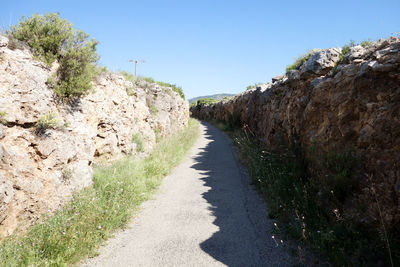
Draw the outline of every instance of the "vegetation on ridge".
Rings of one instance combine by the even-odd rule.
[[[91,82],[97,73],[107,71],[107,68],[100,68],[96,64],[100,56],[96,52],[98,41],[93,39],[89,39],[89,35],[80,30],[74,29],[71,23],[64,19],[60,18],[58,13],[47,13],[44,15],[36,14],[30,17],[22,17],[18,24],[10,27],[7,33],[10,41],[8,46],[14,49],[22,47],[22,44],[27,44],[31,49],[35,57],[43,61],[50,67],[56,60],[59,65],[57,72],[47,79],[48,85],[53,88],[55,94],[62,98],[73,98],[80,97],[90,92],[92,88]],[[133,82],[143,80],[152,83],[156,83],[164,87],[169,87],[180,95],[184,100],[185,97],[181,87],[173,84],[155,81],[151,78],[147,77],[140,77],[136,78],[130,73],[124,71],[120,73]]]
[[[212,98],[202,98],[200,99],[196,100],[198,101],[193,102],[190,104],[190,108],[197,106],[197,107],[201,107],[205,105],[216,103],[220,101],[221,100],[219,100]]]
[[[297,58],[295,58],[295,60],[292,64],[287,66],[286,69],[286,73],[290,72],[292,70],[298,70],[310,57],[318,51],[318,49],[314,49],[301,56]]]
[[[32,49],[35,56],[42,60],[50,66],[53,62],[57,60],[59,64],[56,74],[47,80],[57,96],[64,98],[79,97],[88,93],[92,87],[91,82],[96,72],[96,63],[99,58],[96,52],[97,41],[93,39],[89,40],[89,35],[80,30],[74,29],[71,23],[59,17],[59,14],[53,13],[42,15],[36,14],[31,17],[21,19],[17,25],[11,27],[7,34],[12,38],[24,42]]]
[[[338,66],[344,64],[348,64],[349,62],[347,55],[350,51],[351,47],[353,47],[357,45],[361,45],[364,48],[369,46],[373,44],[373,41],[370,39],[362,41],[358,44],[356,44],[354,40],[350,40],[350,42],[349,43],[344,45],[339,56],[339,60],[335,65],[332,70],[332,74],[336,74],[338,71]]]
[[[187,128],[174,135],[161,140],[150,155],[144,159],[136,159],[129,157],[116,162],[107,167],[95,167],[94,184],[75,195],[73,200],[53,216],[32,227],[26,236],[19,237],[15,235],[4,240],[0,245],[0,266],[63,266],[76,263],[81,259],[87,256],[94,256],[98,247],[104,240],[109,238],[117,229],[126,225],[141,203],[150,197],[160,185],[162,178],[166,175],[180,162],[199,134],[197,121],[191,119]],[[64,180],[70,176],[68,169],[63,172]],[[138,142],[137,138],[133,137],[134,141]]]
[[[150,77],[141,76],[135,77],[134,75],[127,71],[122,71],[124,70],[120,71],[119,70],[119,74],[123,75],[127,80],[133,82],[131,83],[137,84],[142,80],[143,80],[150,83],[156,83],[161,86],[164,87],[169,87],[175,92],[179,94],[182,99],[185,99],[185,96],[183,92],[182,87],[175,85],[177,84],[172,84],[164,82],[156,81],[152,78]]]

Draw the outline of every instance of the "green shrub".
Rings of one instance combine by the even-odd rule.
[[[196,101],[196,105],[197,107],[201,107],[205,105],[213,104],[218,102],[218,100],[211,98],[201,98]]]
[[[158,85],[159,83],[159,85],[164,87],[168,87],[172,88],[173,91],[179,94],[182,99],[185,99],[185,96],[181,87],[176,85],[177,84],[173,84],[162,82],[157,82]]]
[[[96,52],[97,41],[88,39],[88,35],[81,31],[73,29],[72,24],[65,20],[60,18],[59,14],[53,13],[42,15],[36,14],[31,17],[21,19],[17,25],[11,27],[8,33],[11,37],[24,42],[31,48],[35,56],[42,60],[50,66],[57,59],[59,63],[59,67],[55,76],[51,77],[48,82],[58,96],[64,98],[75,97],[79,97],[89,92],[91,88],[91,82],[95,74],[95,64],[99,58]]]
[[[310,57],[318,51],[318,49],[313,49],[307,53],[295,59],[295,60],[292,64],[287,66],[286,69],[286,73],[287,73],[292,70],[298,70]]]
[[[95,63],[98,59],[96,52],[96,48],[97,42],[92,40],[86,43],[87,35],[80,32],[77,36],[76,41],[82,44],[77,46],[79,47],[71,48],[63,54],[59,60],[60,65],[57,71],[57,82],[53,86],[54,92],[61,97],[79,97],[89,92],[92,88],[91,82],[96,74]]]
[[[143,152],[144,150],[144,148],[142,140],[139,134],[140,133],[137,133],[132,136],[132,143],[133,141],[136,145],[136,150],[139,152]]]
[[[18,40],[26,42],[33,50],[34,55],[44,60],[48,64],[53,63],[56,59],[65,43],[70,39],[73,34],[73,29],[72,24],[60,18],[59,14],[52,13],[43,15],[36,14],[29,18],[22,17],[17,26],[11,26],[9,33]]]

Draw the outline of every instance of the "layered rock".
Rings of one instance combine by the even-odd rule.
[[[270,148],[276,148],[283,143],[287,144],[300,143],[311,170],[318,175],[319,179],[325,179],[324,169],[320,161],[330,150],[339,153],[352,149],[356,150],[359,161],[355,175],[355,182],[350,183],[353,191],[352,197],[345,204],[345,216],[363,223],[380,225],[379,219],[381,214],[387,226],[393,227],[400,222],[400,211],[399,207],[400,191],[400,38],[392,38],[381,40],[366,47],[358,46],[352,47],[343,60],[346,64],[337,64],[341,50],[336,48],[319,51],[298,69],[291,71],[285,75],[274,78],[274,82],[240,94],[230,100],[191,109],[193,116],[202,119],[216,119],[231,121],[236,119],[254,133]],[[379,216],[378,202],[382,211]]]
[[[18,49],[12,50],[7,47],[8,39],[0,35],[0,177],[0,236],[11,234],[17,227],[24,229],[33,223],[43,214],[55,211],[78,190],[92,183],[92,164],[96,161],[103,162],[117,159],[123,155],[147,154],[151,151],[156,141],[156,133],[163,135],[171,134],[186,126],[188,117],[188,103],[170,88],[153,83],[142,82],[138,85],[133,84],[120,75],[109,73],[100,74],[93,83],[94,92],[71,103],[62,103],[54,97],[52,90],[47,87],[46,82],[56,66],[49,68],[41,62],[33,59],[29,49]],[[53,114],[56,126],[39,132],[37,128],[37,121],[47,114]],[[143,144],[143,151],[138,151],[137,145],[133,140],[134,135],[139,136]],[[151,110],[154,105],[158,110]]]

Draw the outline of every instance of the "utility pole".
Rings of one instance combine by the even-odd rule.
[[[134,75],[136,79],[137,76],[137,64],[140,63],[145,63],[145,60],[129,60],[129,62],[135,63],[135,70]]]

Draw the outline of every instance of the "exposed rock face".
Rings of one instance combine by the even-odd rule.
[[[344,215],[361,223],[379,224],[379,219],[376,201],[373,193],[375,189],[380,207],[383,212],[383,218],[387,226],[393,227],[400,222],[399,202],[400,198],[400,57],[400,38],[391,38],[387,40],[381,40],[367,47],[354,46],[346,56],[349,64],[339,65],[334,72],[332,68],[339,59],[339,49],[323,50],[313,56],[298,70],[291,71],[286,75],[274,80],[273,84],[245,92],[228,101],[190,109],[194,117],[202,119],[219,119],[227,121],[238,116],[242,125],[247,125],[268,147],[275,148],[284,141],[288,145],[295,140],[301,143],[307,160],[316,173],[321,171],[319,159],[315,155],[323,155],[332,150],[339,152],[354,148],[360,158],[352,199],[348,201]],[[310,147],[315,147],[314,156],[310,151]],[[319,179],[324,179],[322,174]],[[356,207],[364,207],[364,210]]]
[[[8,39],[0,35],[0,115],[0,198],[0,237],[12,233],[19,225],[23,229],[35,222],[41,214],[55,211],[76,191],[92,183],[92,162],[97,161],[113,160],[123,155],[132,154],[145,154],[151,151],[156,141],[156,132],[162,135],[171,134],[186,126],[188,118],[188,103],[169,88],[165,88],[155,84],[144,82],[138,87],[117,74],[105,73],[96,78],[94,82],[94,92],[74,103],[64,104],[57,101],[54,97],[51,89],[46,86],[46,82],[53,69],[48,68],[41,62],[33,60],[29,50],[10,50],[7,46]],[[49,129],[39,134],[36,130],[36,121],[49,112],[56,114],[57,129]],[[134,134],[139,134],[144,146],[144,152],[138,152],[132,138]],[[154,105],[158,109],[151,112],[150,105]]]
[[[331,49],[326,49],[319,51],[315,53],[309,58],[305,64],[303,64],[300,70],[300,75],[304,76],[304,74],[309,73],[314,74],[320,76],[325,74],[329,72],[335,65],[339,60],[339,56],[341,52],[341,48],[329,48]]]

